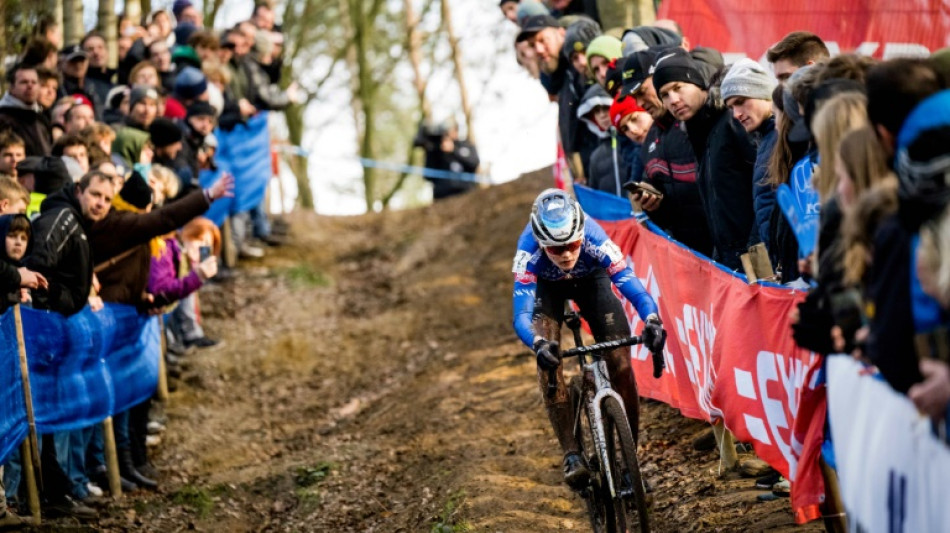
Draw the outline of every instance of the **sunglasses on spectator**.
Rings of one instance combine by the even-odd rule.
[[[553,255],[561,255],[567,252],[574,252],[578,250],[582,245],[582,241],[580,240],[563,245],[550,246],[544,247],[545,251]]]

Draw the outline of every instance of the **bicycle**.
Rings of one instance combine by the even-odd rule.
[[[636,443],[620,396],[611,386],[606,363],[602,353],[617,348],[642,343],[640,335],[584,346],[580,332],[580,317],[572,310],[565,313],[565,322],[572,331],[576,347],[562,352],[564,358],[577,356],[582,373],[571,379],[570,392],[575,415],[574,434],[580,448],[580,453],[591,474],[588,486],[578,491],[586,503],[594,533],[622,533],[636,530],[631,526],[637,523],[640,532],[650,532],[648,504],[637,457]],[[549,391],[557,389],[556,372],[550,372]]]

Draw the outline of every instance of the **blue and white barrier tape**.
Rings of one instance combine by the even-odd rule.
[[[490,176],[471,173],[460,173],[430,168],[376,160],[365,158],[355,158],[363,167],[376,168],[410,174],[416,174],[427,178],[460,180],[478,182],[490,182]],[[312,152],[299,146],[277,145],[274,150],[303,157],[310,157]]]

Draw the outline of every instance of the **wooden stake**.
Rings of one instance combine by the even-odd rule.
[[[167,372],[165,356],[167,350],[164,323],[164,316],[160,314],[159,319],[160,349],[159,358],[159,367],[157,391],[157,399],[162,402],[167,402],[169,396]]]
[[[840,489],[836,473],[826,462],[823,457],[819,457],[819,462],[825,483],[825,517],[824,519],[826,531],[843,533],[848,531],[847,521],[845,511],[845,507],[841,498]]]
[[[105,454],[110,494],[116,499],[121,498],[122,494],[120,475],[117,456],[117,451],[113,429],[113,422],[111,416],[103,420],[102,425],[104,444],[104,452]]]
[[[34,469],[32,460],[25,460],[33,457],[31,442],[28,437],[21,443],[21,462],[24,476],[28,491],[28,502],[34,525],[39,526],[42,520],[39,493],[36,472]]]
[[[720,476],[729,471],[734,470],[738,465],[738,456],[736,451],[734,438],[731,432],[725,428],[723,421],[720,421],[713,425],[713,429],[716,439],[720,454],[720,466],[721,464]]]
[[[29,429],[28,439],[29,443],[23,447],[23,453],[21,457],[21,461],[27,474],[28,489],[31,512],[39,524],[40,519],[39,498],[38,486],[42,484],[41,479],[41,467],[30,384],[28,364],[22,324],[21,305],[17,303],[14,307],[14,314],[22,382]]]

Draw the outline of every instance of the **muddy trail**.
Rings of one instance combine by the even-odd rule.
[[[202,297],[208,335],[223,339],[223,346],[185,356],[188,367],[165,408],[168,430],[151,454],[162,476],[160,493],[134,493],[103,511],[97,525],[47,522],[46,530],[234,531],[479,532],[589,531],[582,503],[561,483],[560,452],[537,392],[534,356],[518,342],[511,328],[510,263],[533,196],[550,182],[550,174],[540,173],[418,210],[335,218],[299,213],[294,218],[292,243],[271,251],[263,262],[244,264],[234,280],[211,286]],[[658,403],[643,403],[640,454],[644,474],[655,488],[654,519],[656,531],[820,531],[818,526],[795,528],[787,498],[760,504],[753,480],[716,477],[717,454],[692,451],[689,440],[704,425]]]

